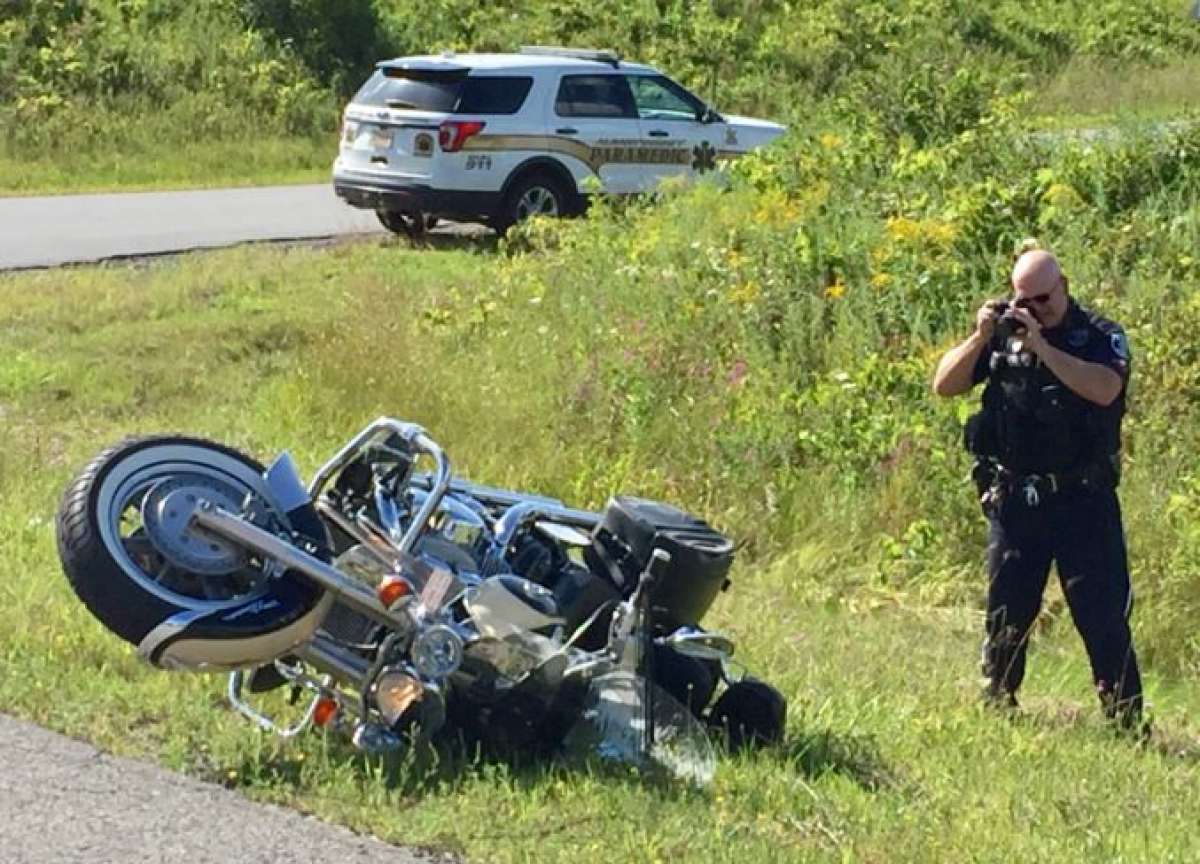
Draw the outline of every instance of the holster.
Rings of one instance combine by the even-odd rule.
[[[969,416],[963,427],[963,445],[967,452],[975,456],[978,460],[997,457],[999,453],[999,442],[997,432],[997,423],[991,407],[986,407]]]
[[[985,516],[991,517],[998,513],[1004,499],[1007,490],[1000,477],[1000,470],[995,460],[989,457],[978,457],[972,466],[971,478],[976,489],[981,507]]]

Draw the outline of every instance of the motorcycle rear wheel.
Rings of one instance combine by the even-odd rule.
[[[183,436],[160,436],[125,440],[100,454],[84,468],[65,492],[56,517],[57,546],[64,571],[77,596],[106,628],[136,646],[158,625],[181,612],[212,612],[245,604],[268,593],[259,565],[250,560],[233,572],[210,575],[188,571],[169,562],[153,545],[142,521],[140,504],[158,481],[182,477],[210,484],[231,496],[263,490],[262,465],[243,453],[215,442]],[[319,600],[319,592],[314,592],[312,606]]]

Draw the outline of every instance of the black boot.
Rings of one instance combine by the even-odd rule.
[[[1104,680],[1097,682],[1097,692],[1105,718],[1122,732],[1130,735],[1140,742],[1147,742],[1151,736],[1151,725],[1149,720],[1143,716],[1143,700],[1140,693],[1131,697],[1121,698],[1113,688]]]
[[[992,679],[984,689],[981,696],[984,705],[989,708],[1006,712],[1014,712],[1019,710],[1019,704],[1014,692],[1005,689],[1002,683]]]

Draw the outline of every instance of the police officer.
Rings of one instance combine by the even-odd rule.
[[[1120,431],[1131,360],[1124,332],[1118,325],[1078,305],[1069,295],[1068,282],[1053,254],[1033,249],[1019,256],[1011,273],[1012,301],[987,301],[977,313],[974,333],[941,357],[932,386],[939,396],[955,396],[986,380],[981,410],[966,423],[965,443],[975,458],[973,473],[989,523],[989,583],[983,665],[988,701],[1014,707],[1025,670],[1027,641],[1038,613],[1052,560],[1090,661],[1095,685],[1106,715],[1132,728],[1140,723],[1142,688],[1128,622],[1133,600],[1118,498]]]

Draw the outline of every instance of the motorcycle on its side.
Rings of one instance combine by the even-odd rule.
[[[731,639],[700,627],[700,620],[728,581],[734,545],[702,520],[669,505],[624,496],[612,497],[601,514],[571,508],[556,500],[469,483],[453,475],[445,451],[417,424],[381,417],[352,438],[304,485],[288,453],[265,467],[241,452],[208,440],[176,436],[129,439],[99,454],[67,488],[55,522],[60,559],[75,593],[107,629],[136,646],[140,657],[158,668],[230,672],[228,694],[233,707],[264,729],[290,738],[313,724],[343,730],[363,750],[385,753],[452,732],[496,750],[584,753],[647,767],[702,783],[715,771],[714,737],[736,746],[771,744],[782,737],[787,703],[776,689],[737,670]],[[253,707],[254,695],[283,685],[312,695],[301,718],[288,727]]]

